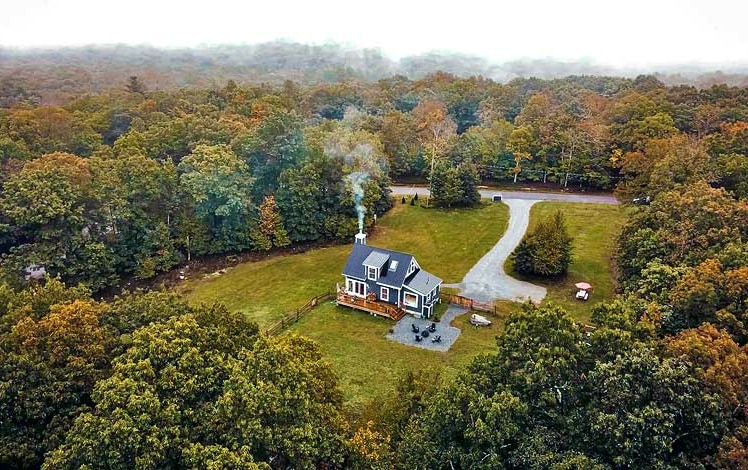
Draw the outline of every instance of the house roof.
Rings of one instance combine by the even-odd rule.
[[[380,267],[380,276],[376,282],[399,288],[404,285],[417,292],[425,295],[432,291],[443,280],[419,268],[406,281],[406,273],[414,258],[409,254],[361,244],[354,244],[343,271],[343,275],[363,280],[367,280],[367,275],[365,265]]]
[[[417,271],[415,275],[405,283],[408,287],[424,295],[430,292],[443,281],[441,279],[421,269]]]
[[[367,279],[364,265],[371,255],[376,253],[375,258],[379,258],[383,255],[389,258],[381,267],[380,276],[377,282],[383,283],[392,286],[401,286],[405,280],[405,275],[413,256],[408,254],[376,247],[370,245],[354,244],[343,271],[343,275],[363,280]],[[393,261],[397,261],[397,268],[393,271],[389,269],[392,265]]]
[[[373,267],[378,268],[382,268],[383,265],[389,260],[390,256],[382,251],[374,250],[367,257],[363,262],[364,265]]]

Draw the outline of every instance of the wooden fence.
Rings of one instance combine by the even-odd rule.
[[[498,315],[498,309],[492,304],[478,302],[470,298],[454,294],[448,294],[442,293],[440,297],[442,301],[468,308],[472,310],[489,313],[494,315]]]
[[[292,324],[297,322],[306,314],[322,302],[336,297],[334,292],[326,292],[311,299],[301,307],[292,312],[286,313],[281,320],[267,329],[266,334],[270,336],[275,336]]]
[[[440,297],[442,301],[468,308],[472,310],[484,312],[499,316],[498,310],[494,305],[477,302],[472,299],[454,294],[448,294],[442,293]],[[598,328],[593,325],[583,323],[579,325],[586,334],[591,334]]]

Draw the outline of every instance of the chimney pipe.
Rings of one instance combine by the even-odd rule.
[[[367,235],[361,231],[357,234],[355,236],[355,244],[359,244],[366,245],[366,241]]]

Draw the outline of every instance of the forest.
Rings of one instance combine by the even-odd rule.
[[[196,86],[157,86],[150,75],[123,74],[115,83],[100,81],[83,65],[69,79],[69,89],[52,97],[42,84],[58,81],[60,67],[0,75],[0,466],[7,468],[487,468],[748,468],[748,87],[667,85],[651,74],[631,78],[583,75],[552,79],[516,78],[507,82],[437,71],[416,79],[398,75],[321,80],[256,80],[262,69]],[[316,343],[295,335],[268,338],[240,314],[219,305],[190,306],[176,294],[154,291],[101,297],[133,280],[146,280],[195,259],[348,240],[393,205],[388,186],[394,181],[431,185],[433,206],[451,207],[476,205],[480,184],[536,185],[557,190],[614,191],[632,213],[617,241],[617,299],[594,307],[591,329],[582,327],[557,305],[520,306],[507,318],[492,353],[477,358],[453,381],[424,370],[405,374],[393,392],[355,410],[345,407],[333,372]],[[27,278],[42,266],[47,277],[42,283]]]

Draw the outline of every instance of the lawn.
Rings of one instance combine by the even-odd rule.
[[[193,303],[220,301],[232,310],[241,312],[264,328],[278,321],[284,314],[306,303],[310,298],[327,291],[333,291],[337,282],[342,281],[341,273],[351,245],[342,246],[312,250],[304,253],[272,257],[261,261],[244,263],[228,269],[225,274],[199,279],[191,279],[182,283],[178,289]],[[413,254],[423,268],[442,278],[447,282],[459,282],[467,271],[496,243],[505,230],[508,217],[508,208],[502,204],[485,203],[474,209],[444,210],[422,208],[398,203],[392,210],[378,220],[378,225],[370,230],[369,244]]]
[[[544,280],[536,278],[521,278],[544,286],[549,290],[546,299],[564,307],[578,321],[588,321],[592,307],[597,303],[611,299],[615,289],[612,260],[616,239],[626,218],[626,209],[616,205],[552,202],[542,202],[532,206],[529,231],[541,220],[550,217],[558,209],[564,213],[570,235],[574,238],[573,249],[573,261],[566,276],[557,280]],[[574,300],[574,284],[581,281],[588,282],[594,287],[589,301],[585,302]],[[507,272],[516,276],[511,267],[511,262],[507,261]]]
[[[357,407],[373,398],[392,391],[398,377],[407,370],[441,370],[447,379],[452,377],[478,354],[495,350],[495,337],[501,330],[501,320],[496,321],[490,328],[477,328],[468,323],[469,314],[463,315],[454,320],[453,325],[461,329],[462,333],[450,350],[445,353],[430,351],[400,344],[384,338],[389,329],[394,325],[393,321],[368,315],[362,312],[336,306],[331,300],[309,313],[287,331],[297,333],[314,340],[320,344],[326,358],[338,374],[347,404]],[[509,309],[511,304],[505,304],[504,308]]]

